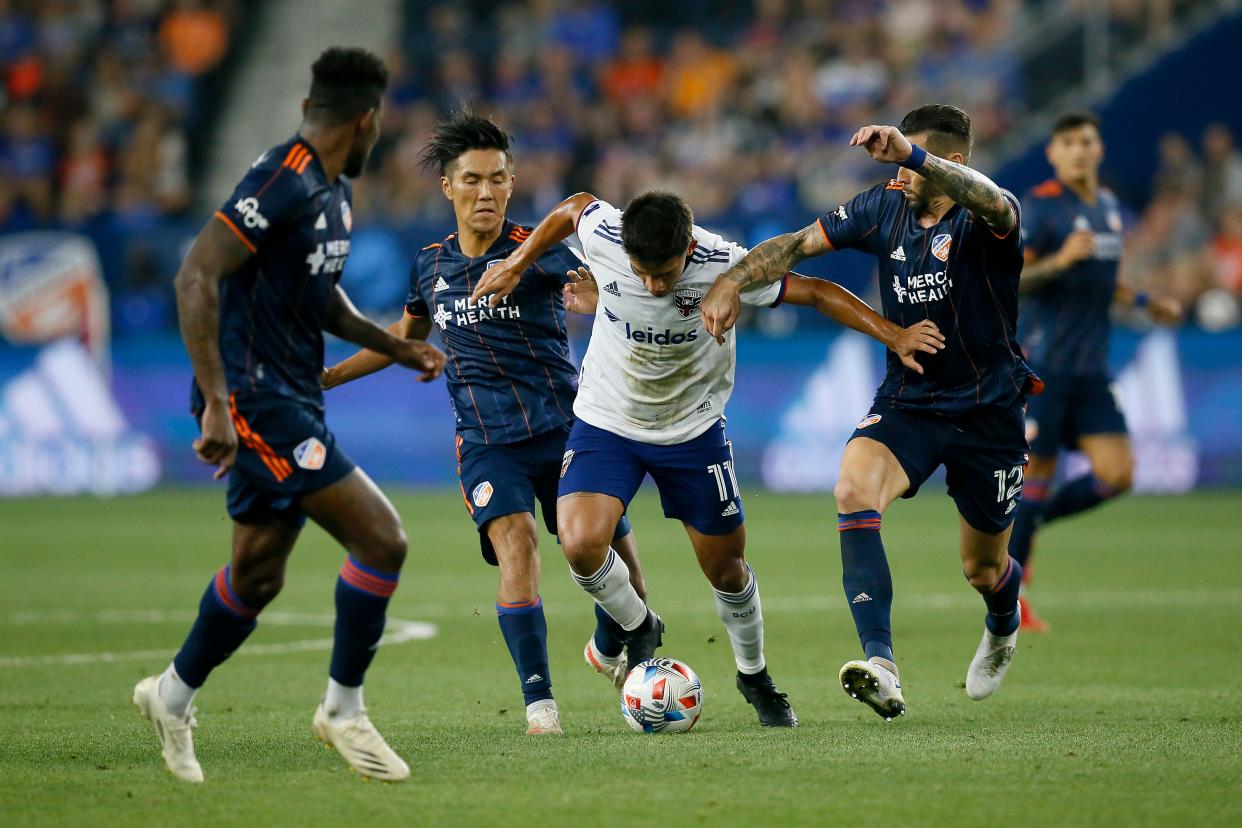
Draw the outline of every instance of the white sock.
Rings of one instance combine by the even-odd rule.
[[[647,607],[631,584],[629,570],[623,559],[609,548],[605,561],[599,570],[589,576],[581,576],[571,571],[574,579],[625,631],[632,631],[641,625],[647,614]]]
[[[341,684],[329,677],[328,685],[323,704],[326,712],[330,718],[348,718],[364,710],[362,685],[355,687],[349,687]]]
[[[170,663],[157,682],[157,693],[160,699],[173,714],[179,718],[185,716],[192,702],[197,690],[191,687],[177,674],[174,665]]]
[[[737,593],[727,593],[715,590],[716,606],[719,616],[724,623],[733,649],[738,670],[745,674],[757,674],[766,667],[763,651],[764,632],[760,597],[755,576],[748,565],[749,580],[745,588]]]

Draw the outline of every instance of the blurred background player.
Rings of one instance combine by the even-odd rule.
[[[867,190],[804,229],[765,241],[719,278],[703,304],[704,321],[713,336],[730,330],[737,320],[740,293],[750,286],[780,281],[793,265],[808,257],[847,247],[871,253],[878,261],[885,317],[901,326],[928,316],[943,333],[947,347],[914,370],[891,354],[871,411],[858,425],[846,447],[836,488],[844,588],[867,661],[848,661],[839,672],[845,690],[887,719],[906,712],[893,654],[891,627],[892,581],[880,533],[882,514],[897,497],[911,498],[940,464],[946,466],[948,490],[960,513],[961,559],[965,576],[987,605],[985,630],[966,677],[966,694],[977,700],[989,697],[999,686],[1012,659],[1019,623],[1017,599],[1022,567],[1007,554],[1008,532],[1021,491],[1026,451],[1022,415],[1025,394],[1039,385],[1014,342],[1021,254],[1018,204],[1012,195],[967,165],[972,147],[971,122],[965,111],[949,105],[927,105],[909,112],[899,126],[867,126],[855,133],[849,145],[863,147],[875,161],[900,164],[899,178]]]
[[[218,466],[217,479],[228,474],[228,511],[234,522],[232,559],[214,577],[202,597],[196,622],[169,668],[136,684],[133,697],[142,714],[154,723],[167,765],[177,778],[200,783],[204,776],[193,749],[194,696],[213,669],[227,659],[255,629],[260,611],[280,592],[287,560],[308,515],[343,546],[348,554],[336,585],[336,624],[327,691],[313,718],[313,731],[365,776],[395,781],[409,777],[409,767],[385,742],[366,715],[361,685],[384,628],[386,610],[406,553],[406,538],[394,508],[373,482],[339,449],[324,420],[320,375],[323,359],[323,331],[376,350],[432,379],[443,369],[444,355],[430,345],[397,338],[358,314],[337,283],[349,252],[352,223],[348,177],[358,176],[379,136],[387,71],[378,57],[358,48],[326,50],[312,66],[312,82],[297,135],[263,154],[197,237],[176,278],[181,330],[194,372],[192,406],[202,429],[194,448],[202,462]]]
[[[530,265],[554,245],[571,236],[594,277],[576,282],[570,289],[575,309],[597,314],[574,409],[577,419],[568,439],[561,472],[558,532],[575,580],[625,630],[629,668],[650,657],[661,643],[664,624],[633,587],[626,563],[608,547],[609,530],[626,509],[648,473],[658,487],[665,516],[682,521],[703,572],[714,589],[718,614],[727,629],[737,664],[736,685],[764,726],[796,727],[797,716],[768,673],[763,650],[764,627],[757,580],[745,557],[744,516],[730,442],[726,439],[724,412],[733,388],[735,336],[720,336],[721,349],[709,342],[700,327],[699,302],[716,277],[745,254],[746,249],[695,225],[690,208],[676,195],[652,191],[631,201],[624,212],[584,192],[568,198],[543,220],[526,241],[476,287],[473,298],[503,308],[530,273]],[[740,294],[748,304],[774,306],[785,300],[810,306],[891,346],[913,365],[914,350],[933,352],[939,344],[934,326],[920,322],[906,331],[882,318],[853,295],[830,282],[794,277]]]
[[[495,309],[469,298],[485,271],[508,256],[531,232],[505,217],[515,182],[509,135],[491,121],[463,109],[438,124],[422,155],[426,164],[439,172],[442,191],[454,208],[458,231],[418,252],[413,265],[405,314],[388,329],[404,339],[425,340],[436,326],[448,357],[447,379],[457,423],[458,475],[465,505],[478,528],[483,557],[501,572],[496,605],[499,625],[515,665],[526,705],[527,734],[562,734],[558,710],[552,695],[545,616],[539,592],[540,572],[536,500],[548,531],[556,534],[556,494],[566,439],[572,422],[578,372],[570,359],[562,291],[567,272],[580,265],[568,248],[558,243],[531,261],[519,288]],[[587,662],[619,687],[624,678],[623,631],[601,610],[597,611],[597,629],[584,651]],[[387,354],[366,350],[323,372],[325,388],[340,385],[389,366],[394,361]],[[638,593],[645,594],[636,543],[625,516],[616,521],[611,544],[628,564]]]
[[[1027,359],[1047,385],[1044,393],[1029,400],[1025,425],[1031,449],[1023,493],[1009,545],[1010,554],[1023,568],[1027,582],[1032,574],[1028,562],[1037,532],[1042,525],[1092,508],[1131,489],[1134,460],[1123,414],[1113,389],[1108,360],[1112,308],[1117,305],[1146,308],[1154,321],[1167,324],[1180,320],[1181,306],[1176,300],[1135,290],[1117,279],[1124,241],[1121,207],[1116,195],[1100,185],[1099,170],[1104,156],[1097,115],[1079,110],[1058,117],[1045,151],[1056,176],[1033,189],[1024,200],[1023,234],[1025,263],[1019,288],[1024,297],[1019,318],[1019,339]],[[1092,471],[1052,491],[1059,449],[1083,451]],[[1022,628],[1042,632],[1047,626],[1022,597]]]

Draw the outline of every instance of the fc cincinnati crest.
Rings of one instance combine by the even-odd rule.
[[[476,486],[472,492],[472,498],[475,504],[479,508],[484,508],[490,501],[494,491],[492,484],[488,481],[484,481]]]
[[[688,317],[698,310],[704,294],[699,290],[691,288],[682,288],[674,290],[674,304],[682,317]]]
[[[349,202],[343,201],[341,203],[341,214],[343,224],[347,232],[352,232],[352,213]]]
[[[573,450],[567,450],[564,454],[560,474],[560,478],[564,477],[573,458],[575,451]]]
[[[938,259],[943,262],[947,262],[951,245],[952,239],[950,234],[939,234],[933,238],[931,249],[932,254]]]
[[[882,415],[876,414],[870,414],[857,424],[856,429],[861,430],[877,423],[882,419]]]

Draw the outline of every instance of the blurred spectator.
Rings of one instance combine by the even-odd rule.
[[[1225,125],[1217,123],[1210,126],[1205,132],[1203,141],[1204,161],[1204,179],[1202,189],[1202,208],[1205,214],[1210,216],[1217,215],[1223,208],[1242,205],[1242,156],[1236,148],[1232,134]]]
[[[1220,216],[1220,228],[1212,245],[1213,268],[1215,285],[1219,288],[1227,291],[1242,299],[1242,204],[1228,207]]]
[[[228,48],[228,27],[224,16],[218,9],[207,7],[199,0],[178,0],[173,11],[164,17],[159,30],[160,43],[168,57],[173,69],[191,76],[198,76],[214,68],[224,56]]]

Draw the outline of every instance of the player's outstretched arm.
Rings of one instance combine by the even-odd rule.
[[[321,379],[322,388],[328,389],[336,387],[384,369],[393,364],[394,359],[387,355],[368,349],[363,349],[335,366],[325,367]],[[406,340],[425,341],[431,333],[431,319],[403,314],[402,318],[389,325],[387,329],[392,335]]]
[[[795,264],[807,258],[827,252],[832,249],[817,222],[799,231],[783,234],[764,241],[749,251],[743,259],[717,278],[713,286],[701,302],[700,313],[708,333],[722,343],[724,334],[733,328],[740,313],[740,294],[743,289],[756,284],[767,284],[781,280]]]
[[[1020,277],[1019,292],[1025,294],[1037,291],[1059,278],[1074,265],[1091,255],[1094,247],[1094,233],[1089,230],[1079,230],[1068,235],[1062,245],[1056,252],[1041,257],[1035,254],[1029,247],[1024,250],[1025,263]]]
[[[932,320],[926,319],[904,328],[882,316],[851,292],[831,281],[790,274],[784,299],[785,303],[812,307],[830,319],[878,340],[895,353],[906,367],[920,375],[925,371],[914,356],[918,353],[936,354],[945,348],[945,337]]]
[[[872,159],[885,163],[896,163],[909,167],[937,187],[955,202],[981,218],[991,228],[1005,234],[1017,224],[1017,211],[1000,187],[983,174],[964,165],[934,155],[914,146],[896,127],[872,125],[859,129],[851,139],[850,146],[864,147]]]
[[[501,263],[488,269],[472,293],[471,299],[477,302],[488,296],[490,306],[495,307],[517,287],[523,273],[550,248],[574,233],[577,221],[586,207],[597,199],[589,193],[579,193],[564,200],[540,222],[525,241],[520,245]]]
[[[1118,281],[1114,293],[1114,302],[1121,305],[1145,309],[1153,321],[1161,325],[1174,325],[1180,322],[1184,314],[1184,308],[1177,299],[1167,296],[1155,296],[1134,288],[1122,281]]]
[[[219,348],[219,301],[221,281],[237,272],[253,254],[222,221],[212,218],[200,232],[178,271],[174,281],[181,334],[191,361],[196,381],[205,399],[205,408],[202,414],[200,438],[192,445],[201,462],[218,466],[214,476],[219,479],[232,467],[237,450],[238,441],[229,410],[228,389]]]
[[[425,342],[400,337],[374,323],[358,312],[339,285],[334,290],[324,322],[324,330],[421,373],[419,379],[424,382],[434,380],[442,373],[445,363],[445,355],[437,348]]]

